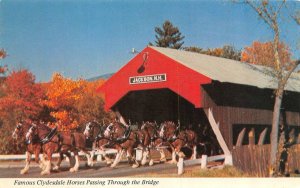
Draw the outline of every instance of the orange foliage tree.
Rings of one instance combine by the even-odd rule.
[[[0,99],[0,123],[1,127],[0,136],[0,154],[17,153],[22,153],[24,150],[24,146],[20,143],[13,141],[11,135],[13,129],[14,129],[17,122],[28,118],[32,119],[36,119],[39,115],[43,108],[39,101],[44,99],[45,95],[43,90],[40,84],[36,84],[34,75],[27,70],[21,70],[17,71],[14,71],[7,76],[3,83],[2,87],[3,93]]]
[[[85,81],[84,94],[81,98],[75,105],[79,115],[79,122],[82,123],[89,121],[95,120],[99,121],[108,118],[108,114],[104,111],[104,103],[103,96],[98,93],[95,92],[98,87],[104,83],[104,80],[96,80],[98,81],[89,82]]]
[[[0,98],[0,110],[1,116],[10,119],[13,114],[15,120],[19,120],[29,118],[33,118],[37,116],[42,111],[41,100],[45,97],[43,89],[40,85],[35,83],[35,76],[27,70],[21,70],[17,71],[13,71],[10,75],[8,75],[4,82],[4,96]]]
[[[274,67],[276,62],[275,59],[273,47],[273,42],[269,41],[270,42],[263,42],[255,41],[250,45],[252,46],[245,47],[242,53],[241,61],[253,64],[262,65],[270,67]],[[290,50],[289,49],[287,45],[282,42],[280,42],[278,47],[279,51],[279,57],[281,61],[284,65],[284,69],[287,70],[290,68],[291,56]]]
[[[52,110],[51,114],[58,122],[58,128],[61,130],[67,130],[77,128],[78,124],[76,120],[76,110],[74,106],[77,102],[83,96],[82,90],[84,81],[82,80],[74,81],[70,79],[65,78],[61,75],[59,73],[55,73],[52,78],[52,82],[48,85],[46,94],[48,98],[43,103]]]
[[[59,130],[66,131],[73,129],[78,128],[80,124],[93,120],[98,120],[102,119],[105,115],[103,108],[103,97],[96,93],[95,91],[98,86],[104,82],[103,80],[92,82],[88,82],[82,79],[76,80],[65,78],[61,75],[56,72],[53,76],[52,80],[47,86],[47,99],[43,102],[47,107],[51,109],[51,116],[57,120],[57,125]]]

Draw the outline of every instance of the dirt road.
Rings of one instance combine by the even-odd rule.
[[[155,172],[159,173],[164,170],[168,170],[171,174],[177,174],[177,166],[173,164],[156,164],[153,166],[144,166],[137,168],[133,169],[127,162],[123,162],[116,168],[109,168],[106,164],[102,162],[96,163],[94,167],[86,167],[84,161],[80,165],[80,170],[75,173],[69,173],[68,163],[64,162],[60,171],[53,171],[52,174],[45,176],[40,175],[41,170],[37,165],[33,165],[30,169],[28,174],[20,175],[20,171],[24,162],[18,162],[18,164],[7,166],[6,167],[3,163],[0,169],[0,178],[36,178],[40,177],[51,178],[69,178],[67,177],[76,178],[90,178],[113,177],[120,177],[140,175],[144,173]]]

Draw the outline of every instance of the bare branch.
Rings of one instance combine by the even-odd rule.
[[[274,20],[276,20],[276,14],[274,12],[272,6],[268,3],[270,2],[264,1],[262,3],[263,11],[267,18],[271,21],[272,25],[274,24]],[[268,5],[270,10],[267,9],[267,7]],[[271,14],[269,13],[270,11],[271,13]]]
[[[299,25],[300,25],[300,12],[296,13],[299,15],[291,15],[292,19]]]
[[[287,71],[287,73],[282,79],[280,83],[280,84],[283,88],[286,84],[291,75],[295,70],[300,63],[300,60],[296,60],[293,65],[289,71]]]
[[[286,2],[284,5],[287,10],[288,10],[290,11],[287,11],[289,15],[292,19],[293,20],[297,23],[296,24],[300,25],[300,10],[296,11],[297,12],[291,11],[290,9],[286,4]],[[294,14],[293,14],[290,12],[294,12]]]
[[[250,7],[254,9],[254,11],[256,11],[261,18],[272,28],[273,28],[272,22],[269,20],[268,16],[264,14],[264,12],[260,7],[255,5],[253,2],[254,1],[249,0],[245,0],[246,3],[249,4]]]
[[[276,15],[278,15],[284,5],[285,5],[286,1],[287,0],[283,0],[280,5],[277,11],[276,10]]]

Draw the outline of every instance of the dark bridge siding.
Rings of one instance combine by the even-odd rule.
[[[233,125],[245,126],[244,127],[261,129],[262,126],[267,126],[271,129],[273,111],[274,97],[273,91],[268,89],[261,89],[252,87],[226,83],[213,82],[213,84],[201,86],[202,99],[202,103],[204,110],[208,110],[208,108],[212,108],[213,114],[216,121],[220,123],[220,130],[233,156],[233,164],[240,169],[249,173],[255,176],[267,176],[268,168],[270,145],[245,145],[234,147],[233,139],[234,140],[238,139],[233,137],[233,128],[239,128]],[[287,126],[300,127],[300,93],[286,92],[283,102],[283,118]],[[299,159],[299,144],[292,147],[288,158],[289,168],[290,172],[300,168]],[[267,131],[270,135],[270,130]],[[248,136],[246,132],[245,137]]]
[[[232,125],[236,124],[255,125],[270,125],[271,129],[274,98],[270,97],[273,93],[271,90],[260,89],[253,87],[244,86],[226,83],[224,84],[217,82],[212,83],[214,84],[206,85],[201,87],[203,108],[205,109],[212,108],[213,114],[217,122],[220,122],[220,129],[226,142],[231,150],[233,146],[232,139],[233,141]],[[286,123],[287,125],[300,126],[300,94],[290,93],[285,96],[285,107]],[[291,109],[291,111],[287,110]]]
[[[226,106],[247,108],[256,109],[260,109],[273,110],[275,100],[274,89],[261,89],[256,87],[236,84],[228,83],[222,83],[215,81],[212,84],[202,85],[202,87],[206,92],[215,104],[219,106]],[[284,111],[300,112],[300,93],[286,91],[283,100],[282,108],[286,110]],[[202,103],[203,101],[204,106],[208,106],[212,103],[204,97]]]
[[[260,146],[256,145],[250,146],[246,145],[237,147],[232,151],[234,165],[238,167],[240,169],[254,176],[265,177],[269,176],[268,175],[268,166],[270,154],[270,146],[269,144],[267,145]],[[294,173],[297,169],[299,172],[300,166],[300,146],[298,143],[297,145],[293,145],[288,151],[287,162],[288,165],[284,168],[290,173]]]

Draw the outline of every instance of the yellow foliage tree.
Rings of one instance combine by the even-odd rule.
[[[273,45],[272,41],[264,42],[255,41],[250,45],[252,46],[245,47],[242,53],[241,61],[253,64],[256,64],[271,67],[275,67],[276,61],[274,54],[275,53],[273,49],[274,47],[274,43]],[[281,42],[278,45],[278,52],[279,58],[283,65],[283,69],[288,71],[291,67],[292,63],[291,58],[291,54],[289,48],[285,43]]]
[[[104,106],[104,102],[103,98],[100,94],[96,93],[96,88],[103,84],[105,80],[98,80],[93,82],[89,82],[82,79],[76,80],[65,78],[61,75],[56,72],[53,76],[52,81],[47,86],[47,100],[44,101],[44,103],[47,107],[51,109],[50,115],[57,120],[56,125],[60,130],[65,131],[78,128],[79,125],[85,123],[89,121],[96,120],[100,121],[108,116],[103,107]]]
[[[74,104],[76,104],[83,96],[83,90],[85,87],[85,81],[81,79],[76,81],[64,77],[58,73],[55,73],[52,78],[51,82],[48,86],[46,94],[48,98],[44,102],[45,105],[52,109],[51,116],[57,120],[57,125],[59,129],[63,131],[73,129],[78,127],[77,115],[77,111]]]
[[[104,110],[104,103],[103,96],[96,92],[97,88],[104,83],[104,80],[96,80],[98,81],[90,82],[85,82],[84,93],[83,97],[75,104],[75,106],[78,112],[79,116],[79,122],[82,123],[89,121],[96,120],[100,121],[101,120],[108,118],[108,114]]]

